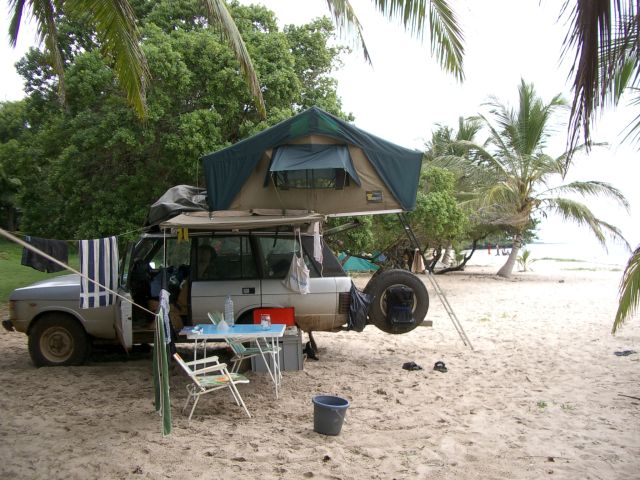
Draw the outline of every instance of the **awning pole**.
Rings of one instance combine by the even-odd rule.
[[[427,273],[427,277],[437,295],[446,311],[454,327],[464,344],[472,350],[474,349],[459,320],[440,286],[436,280],[434,274],[428,270]],[[423,252],[409,222],[403,212],[398,213],[398,217],[408,238],[414,250],[417,250],[422,257],[425,265],[428,265]]]

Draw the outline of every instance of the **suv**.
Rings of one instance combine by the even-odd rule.
[[[170,317],[175,328],[207,322],[207,312],[223,311],[226,297],[231,294],[237,323],[252,323],[254,309],[273,307],[294,307],[296,324],[304,331],[333,331],[345,329],[349,319],[351,281],[330,249],[324,244],[322,264],[313,259],[313,236],[302,234],[301,239],[302,254],[310,273],[310,294],[303,295],[287,289],[281,282],[288,273],[294,251],[300,251],[300,244],[292,232],[254,231],[229,232],[207,231],[191,233],[186,240],[158,233],[144,235],[127,250],[120,260],[119,292],[150,311],[156,310],[159,291],[163,284],[170,293],[171,310]],[[128,350],[134,343],[153,342],[153,316],[148,312],[119,299],[116,305],[90,309],[79,309],[80,276],[73,274],[42,281],[13,291],[10,297],[10,318],[3,322],[4,327],[28,334],[29,353],[35,366],[84,364],[94,341],[120,343]],[[374,275],[364,291],[374,297],[369,312],[369,321],[388,333],[406,333],[422,322],[428,310],[428,297],[425,285],[414,275],[404,270],[391,270]],[[410,306],[411,320],[394,321],[386,316],[386,289],[400,286],[409,287],[413,292]]]

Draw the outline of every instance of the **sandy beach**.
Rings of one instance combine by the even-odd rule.
[[[437,277],[475,348],[465,348],[429,284],[431,304],[427,318],[434,322],[433,328],[421,327],[406,335],[390,336],[369,325],[364,332],[317,333],[320,361],[306,360],[303,371],[285,372],[281,396],[276,401],[268,376],[248,371],[251,383],[239,388],[254,418],[248,418],[224,390],[202,398],[190,425],[180,411],[186,397],[187,377],[175,368],[170,379],[174,433],[162,438],[160,418],[154,413],[150,354],[137,352],[127,360],[121,355],[102,355],[82,367],[34,369],[28,356],[26,335],[0,331],[0,478],[44,478],[51,479],[124,478],[401,479],[623,479],[640,478],[640,400],[622,396],[640,397],[640,322],[634,318],[615,337],[610,335],[621,269],[577,263],[543,261],[533,264],[534,272],[516,273],[508,281],[494,276],[498,260],[479,253],[477,261],[464,272]],[[312,396],[319,394],[340,395],[351,402],[341,434],[333,438],[313,432]],[[400,368],[404,362],[414,361],[424,369],[411,372]],[[438,360],[446,362],[447,373],[432,370]],[[627,349],[639,352],[626,356],[614,355]],[[361,276],[356,282],[363,286],[367,279]]]

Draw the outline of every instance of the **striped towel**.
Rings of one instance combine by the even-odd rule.
[[[80,270],[82,274],[80,288],[80,308],[91,308],[104,307],[115,303],[115,295],[107,291],[105,287],[111,290],[117,290],[118,272],[118,250],[116,236],[106,238],[87,240],[81,240],[79,250]],[[100,286],[88,280],[95,280]]]

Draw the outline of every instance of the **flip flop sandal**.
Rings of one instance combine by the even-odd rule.
[[[636,351],[632,350],[625,350],[623,351],[617,351],[613,353],[617,356],[626,356],[637,353]]]
[[[441,361],[437,361],[434,365],[434,370],[444,373],[448,371],[448,370],[445,365],[445,363]]]
[[[422,370],[422,367],[412,361],[413,362],[407,362],[402,365],[402,367],[403,369],[411,371]]]

